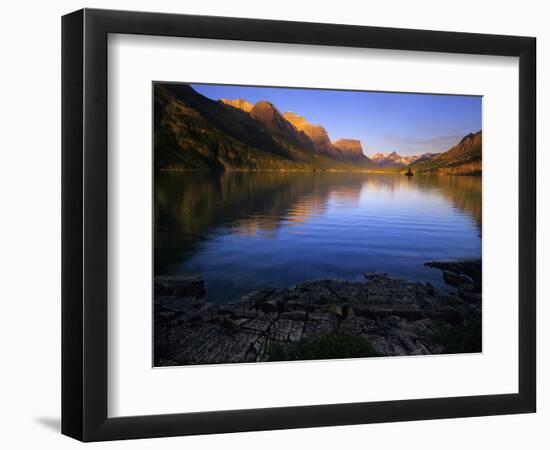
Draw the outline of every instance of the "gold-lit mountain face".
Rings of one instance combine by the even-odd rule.
[[[388,155],[376,154],[370,158],[365,155],[360,140],[346,138],[332,141],[326,129],[321,125],[308,123],[307,119],[293,112],[282,113],[269,101],[259,101],[253,104],[244,99],[222,99],[216,101],[202,95],[186,84],[154,84],[154,145],[156,170],[208,170],[223,171],[232,170],[255,171],[335,171],[340,172],[397,171],[411,166],[415,172],[454,174],[477,174],[481,172],[481,132],[467,136],[456,146],[442,154],[425,153],[421,155],[403,157],[394,152]]]

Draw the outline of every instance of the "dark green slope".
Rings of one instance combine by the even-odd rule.
[[[155,100],[154,117],[155,125],[154,140],[156,169],[189,170],[220,170],[227,169],[256,170],[303,169],[302,165],[290,160],[290,155],[261,130],[257,123],[239,110],[230,109],[197,93],[187,85],[156,84],[155,89]]]
[[[482,171],[482,131],[475,133],[471,133],[464,137],[458,144],[447,151],[430,159],[421,159],[409,165],[416,173],[432,173],[452,175],[480,175]]]

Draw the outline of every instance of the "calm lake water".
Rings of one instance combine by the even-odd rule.
[[[267,287],[286,287],[308,279],[331,278],[362,280],[364,272],[387,272],[394,276],[431,282],[443,289],[441,271],[423,266],[426,261],[473,258],[481,258],[481,177],[421,176],[407,177],[403,175],[324,173],[283,173],[279,172],[214,174],[210,173],[182,172],[155,174],[155,274],[201,274],[205,281],[208,302],[225,303],[257,289]]]

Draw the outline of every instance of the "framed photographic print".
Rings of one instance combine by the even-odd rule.
[[[63,188],[62,433],[84,441],[107,440],[535,412],[536,399],[535,291],[536,38],[323,24],[85,9],[62,17]]]

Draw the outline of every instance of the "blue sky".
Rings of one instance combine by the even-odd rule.
[[[319,124],[325,127],[332,141],[342,138],[360,139],[365,154],[370,155],[377,152],[388,153],[395,151],[403,156],[429,152],[441,152],[449,149],[468,133],[479,131],[482,127],[481,97],[472,96],[389,93],[383,92],[362,92],[327,90],[276,88],[192,84],[193,88],[202,94],[215,100],[222,98],[236,99],[241,98],[253,104],[260,100],[267,100],[274,104],[281,112],[291,111],[304,117],[312,124]]]

